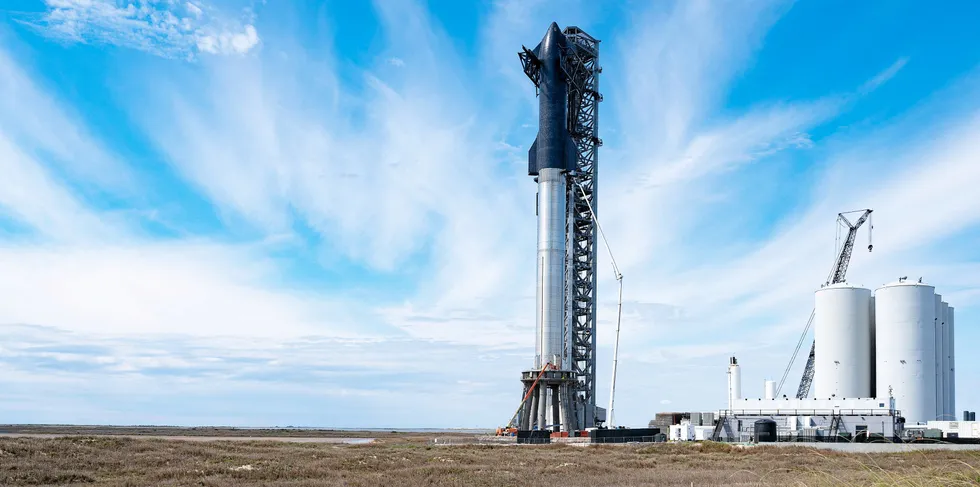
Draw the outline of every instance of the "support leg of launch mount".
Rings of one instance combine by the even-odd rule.
[[[522,430],[549,429],[553,431],[572,431],[580,428],[572,420],[576,417],[573,410],[575,403],[572,396],[573,385],[576,379],[575,372],[568,370],[547,370],[542,375],[541,371],[530,370],[523,372],[522,377],[525,397],[531,391],[529,398],[522,407],[517,427]],[[530,391],[531,386],[536,390]]]
[[[728,416],[721,416],[716,424],[711,436],[711,441],[736,441],[736,439]]]

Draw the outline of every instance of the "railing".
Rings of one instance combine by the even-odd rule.
[[[844,409],[834,408],[832,409],[743,409],[723,410],[719,411],[719,415],[723,417],[736,416],[901,416],[900,410],[886,409]]]
[[[512,436],[481,435],[479,436],[460,436],[438,437],[430,440],[430,444],[434,446],[447,446],[470,445],[505,444],[512,444],[516,442],[516,437]]]
[[[515,436],[494,436],[463,437],[452,437],[435,438],[429,441],[431,446],[491,445],[536,444],[572,444],[614,444],[637,443],[649,443],[667,441],[666,435],[658,437],[654,435],[623,437],[597,437],[523,438],[519,439]]]
[[[839,433],[835,435],[795,434],[781,434],[777,435],[777,442],[806,443],[902,443],[901,439],[894,436],[890,437],[875,433],[868,434],[860,433],[856,434],[846,433]]]

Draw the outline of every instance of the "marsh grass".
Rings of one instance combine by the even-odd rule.
[[[0,424],[0,433],[39,434],[49,434],[91,436],[133,435],[154,436],[172,436],[237,437],[344,437],[348,438],[371,437],[382,434],[388,437],[411,436],[414,434],[394,431],[388,432],[356,431],[304,428],[240,428],[207,426],[197,427],[137,426],[106,426],[94,425],[90,426],[70,425],[34,425]]]
[[[371,445],[350,445],[268,442],[194,442],[174,440],[91,437],[44,438],[0,438],[0,485],[79,485],[124,486],[134,485],[277,486],[348,485],[516,486],[557,484],[571,486],[628,485],[699,486],[731,485],[746,486],[862,486],[866,485],[916,487],[980,485],[980,452],[956,451],[927,451],[880,454],[851,454],[798,447],[781,448],[773,447],[740,448],[718,443],[664,444],[645,446],[488,446],[484,445],[433,447],[426,445],[426,437],[386,437]]]

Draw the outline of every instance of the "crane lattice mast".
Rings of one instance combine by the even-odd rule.
[[[856,240],[858,230],[865,222],[869,220],[873,210],[869,209],[838,213],[838,229],[847,227],[847,233],[827,280],[824,285],[831,285],[845,282],[845,277]],[[806,365],[795,398],[802,399],[808,397],[814,377],[815,347],[815,342],[813,340]],[[814,312],[811,312],[807,325],[780,383],[779,390],[781,389],[811,326],[814,318]],[[872,239],[873,223],[869,227],[869,239],[868,248],[869,252],[873,250]],[[861,212],[860,216],[853,224],[846,215]]]

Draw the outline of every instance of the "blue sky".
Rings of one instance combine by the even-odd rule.
[[[812,294],[833,263],[836,212],[874,207],[875,252],[855,252],[849,281],[874,288],[901,275],[922,276],[957,309],[958,409],[978,408],[977,359],[964,351],[980,337],[975,325],[980,297],[980,197],[980,29],[980,4],[959,1],[930,9],[919,2],[708,2],[380,1],[375,2],[6,0],[0,8],[0,351],[0,422],[361,426],[366,427],[494,427],[507,421],[520,395],[519,374],[533,359],[534,182],[526,176],[526,151],[534,137],[537,103],[515,55],[522,45],[535,46],[551,21],[580,26],[602,41],[600,216],[626,280],[616,418],[623,424],[643,425],[659,410],[713,410],[723,406],[727,356],[741,356],[746,395],[761,395],[763,379],[780,377],[812,306]],[[599,276],[599,404],[606,404],[617,287],[604,258]]]

